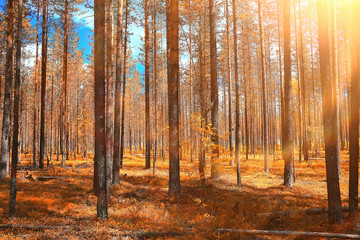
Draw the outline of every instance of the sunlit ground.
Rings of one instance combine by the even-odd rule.
[[[191,238],[222,239],[235,238],[240,235],[219,234],[212,230],[219,228],[288,230],[305,231],[340,232],[346,233],[360,231],[350,223],[340,226],[332,226],[327,223],[327,214],[306,215],[300,212],[284,216],[276,214],[263,216],[257,214],[289,210],[326,207],[325,160],[315,160],[310,163],[296,164],[297,179],[294,188],[282,187],[283,161],[279,160],[274,162],[271,157],[269,175],[263,172],[263,160],[259,158],[241,161],[243,188],[236,188],[236,168],[229,165],[230,158],[226,157],[221,160],[222,178],[217,182],[207,181],[203,187],[199,182],[197,162],[191,164],[189,159],[181,160],[181,196],[177,199],[167,197],[168,163],[158,159],[156,176],[152,176],[152,169],[144,171],[144,157],[140,154],[136,156],[126,156],[125,168],[121,170],[121,185],[112,187],[112,196],[109,211],[109,221],[100,223],[96,220],[96,197],[92,194],[93,159],[68,160],[66,168],[61,168],[55,159],[52,166],[42,171],[37,170],[29,171],[33,178],[25,178],[27,170],[19,170],[17,209],[15,224],[53,226],[69,225],[82,227],[63,229],[42,230],[10,229],[0,230],[0,238],[11,238],[15,237],[33,239],[63,238],[68,239],[104,239],[123,236],[132,231],[153,232],[191,232]],[[9,224],[7,219],[9,186],[9,180],[0,182],[0,224]],[[341,190],[343,205],[347,206],[348,192],[348,158],[343,151]],[[62,177],[44,182],[36,179],[40,176],[55,176]],[[31,158],[30,154],[24,157],[21,166],[26,166]],[[175,237],[188,239],[189,235]],[[250,236],[244,238],[254,239]]]

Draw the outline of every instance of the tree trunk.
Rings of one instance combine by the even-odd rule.
[[[235,161],[237,165],[237,186],[241,187],[241,178],[240,157],[240,93],[239,84],[238,63],[238,58],[237,31],[237,19],[236,0],[232,0],[233,14],[233,31],[234,47],[233,52],[234,50],[234,67],[235,77],[234,75],[235,81],[235,109],[236,107],[235,114]]]
[[[20,78],[21,70],[21,58],[22,36],[22,10],[23,4],[22,0],[19,0],[17,9],[18,13],[17,22],[16,50],[16,65],[15,67],[16,71],[15,75],[14,92],[14,114],[13,137],[12,151],[11,172],[10,189],[9,210],[9,219],[12,220],[15,218],[16,206],[16,188],[17,168],[19,157],[18,153],[19,149],[19,115],[20,93],[20,86],[21,82]]]
[[[325,144],[325,154],[326,164],[327,186],[328,193],[329,223],[339,223],[343,222],[343,216],[341,206],[341,202],[339,180],[338,158],[337,151],[338,135],[337,126],[338,124],[336,110],[336,105],[333,101],[334,97],[334,92],[330,74],[331,70],[329,46],[328,18],[327,1],[325,0],[318,0],[318,9],[319,39],[320,67],[322,94],[323,105],[322,103],[323,113],[324,134]]]
[[[267,98],[266,87],[267,83],[266,74],[265,50],[264,43],[263,30],[262,15],[262,11],[261,2],[262,1],[258,0],[258,16],[259,20],[260,36],[260,41],[261,57],[260,55],[261,63],[261,68],[262,90],[262,100],[263,108],[262,106],[263,116],[263,135],[264,157],[264,162],[265,172],[269,172],[269,149],[268,128],[267,103]]]
[[[46,25],[47,23],[47,0],[43,0],[43,12],[42,33],[42,57],[41,78],[41,109],[40,130],[40,151],[39,166],[42,170],[44,166],[45,142],[45,110],[46,90],[46,86],[47,58],[47,43],[46,45],[47,29]]]
[[[123,89],[122,98],[122,105],[121,124],[121,130],[120,149],[120,159],[121,167],[123,166],[124,152],[124,142],[125,130],[124,132],[125,126],[125,106],[126,100],[125,102],[126,86],[126,76],[127,50],[127,43],[128,31],[127,33],[128,25],[128,9],[129,1],[126,1],[126,5],[125,22],[125,31],[123,55],[123,82],[122,91]]]
[[[5,179],[9,173],[10,146],[10,137],[11,115],[11,98],[13,75],[13,63],[14,25],[14,4],[13,0],[8,0],[8,16],[7,29],[6,54],[5,77],[5,83],[3,113],[3,119],[1,141],[0,166],[0,179]]]
[[[145,128],[146,150],[146,160],[145,169],[150,169],[151,165],[151,159],[150,152],[151,148],[150,129],[150,101],[150,73],[149,52],[149,0],[145,0]]]
[[[350,138],[349,136],[350,143],[349,147],[350,157],[350,165],[349,188],[349,211],[351,217],[356,217],[358,210],[358,193],[359,175],[358,171],[359,163],[358,164],[359,158],[359,108],[360,106],[359,101],[360,87],[359,80],[360,82],[359,65],[359,37],[360,39],[359,29],[360,19],[358,15],[360,10],[360,2],[357,0],[353,0],[353,10],[352,36],[351,67],[351,106],[350,117],[349,132]]]
[[[118,7],[117,24],[116,47],[116,55],[115,90],[115,97],[114,120],[114,147],[113,154],[114,152],[113,163],[113,184],[120,184],[120,144],[121,146],[120,140],[121,128],[120,121],[121,121],[120,112],[121,87],[122,64],[121,57],[122,42],[123,16],[123,8],[124,0],[118,0]]]
[[[179,75],[179,4],[178,0],[167,0],[166,3],[167,41],[168,87],[168,104],[169,110],[168,114],[169,120],[169,195],[174,195],[176,196],[180,194],[180,175],[179,152],[180,145],[179,132],[179,114],[180,110],[179,101],[179,86],[180,82]]]
[[[94,73],[95,77],[95,130],[95,146],[94,169],[94,181],[95,191],[97,198],[97,217],[101,220],[108,218],[108,208],[106,180],[106,150],[105,117],[105,1],[101,0],[94,0],[94,40],[95,38],[94,47],[94,61],[95,69]]]
[[[218,125],[219,117],[219,95],[217,69],[217,43],[216,36],[217,32],[216,27],[217,16],[215,0],[209,0],[209,11],[210,33],[210,75],[211,81],[211,113],[212,135],[212,140],[213,146],[211,158],[211,179],[216,180],[220,178],[220,173],[218,168],[219,154],[219,137],[218,133],[219,129],[218,130],[219,123]]]
[[[294,182],[294,175],[293,171],[294,167],[294,135],[293,137],[294,132],[292,112],[293,108],[293,91],[291,81],[291,47],[290,8],[290,0],[284,0],[283,10],[284,22],[283,35],[284,33],[284,119],[282,123],[283,155],[285,163],[284,174],[284,185],[292,187]]]

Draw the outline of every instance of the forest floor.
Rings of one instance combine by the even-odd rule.
[[[349,221],[342,225],[330,225],[327,220],[327,213],[309,215],[298,211],[283,215],[277,213],[266,215],[257,215],[263,213],[270,213],[288,210],[322,208],[327,206],[326,193],[325,160],[315,160],[310,163],[296,164],[297,179],[294,188],[283,187],[283,161],[270,161],[270,174],[263,171],[263,160],[258,158],[241,161],[242,188],[236,187],[236,167],[229,164],[230,157],[221,159],[221,179],[217,182],[208,180],[202,186],[199,180],[197,161],[191,163],[189,159],[181,160],[181,195],[177,198],[168,197],[168,161],[158,160],[156,173],[154,177],[152,170],[144,170],[144,159],[142,155],[133,156],[127,155],[124,162],[124,169],[121,169],[121,186],[111,186],[112,195],[109,210],[109,221],[99,223],[96,218],[96,198],[92,192],[93,160],[80,158],[68,161],[65,168],[60,167],[60,162],[54,160],[51,166],[42,170],[25,170],[25,166],[29,165],[31,156],[22,156],[21,169],[18,174],[17,217],[11,224],[16,224],[13,228],[0,228],[0,239],[124,239],[161,238],[194,239],[274,239],[274,236],[248,236],[215,231],[220,228],[235,229],[249,229],[353,233],[360,233],[360,226]],[[8,220],[9,179],[0,181],[0,224],[10,224]],[[341,189],[343,206],[347,206],[348,194],[348,165],[347,156],[343,152]],[[57,176],[57,178],[42,179],[41,176]],[[291,237],[278,237],[289,239]]]

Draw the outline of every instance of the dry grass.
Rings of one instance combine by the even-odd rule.
[[[135,231],[168,232],[191,232],[191,235],[176,237],[184,239],[221,239],[238,238],[240,235],[218,234],[212,230],[219,228],[288,230],[307,231],[340,232],[346,233],[359,231],[353,223],[348,222],[341,226],[328,225],[326,213],[309,216],[299,213],[288,216],[273,215],[264,217],[257,216],[259,213],[272,212],[295,209],[327,207],[325,173],[325,162],[320,160],[312,163],[297,164],[297,180],[294,188],[282,187],[283,161],[271,162],[270,173],[263,173],[263,160],[258,158],[241,161],[243,186],[239,189],[236,185],[235,167],[230,166],[228,157],[221,160],[222,178],[216,182],[207,181],[205,185],[200,185],[197,162],[191,163],[186,159],[181,161],[181,196],[175,199],[167,196],[168,172],[168,163],[158,159],[156,176],[152,176],[152,170],[143,170],[145,160],[139,156],[126,156],[125,168],[121,170],[121,186],[112,186],[112,196],[109,212],[110,219],[105,222],[98,222],[95,217],[96,213],[96,198],[92,192],[93,163],[91,159],[68,160],[66,168],[61,168],[55,160],[52,166],[42,171],[36,170],[31,172],[35,179],[39,176],[61,176],[64,177],[43,182],[27,180],[25,171],[20,171],[18,181],[17,214],[14,224],[55,226],[56,225],[72,225],[81,226],[85,228],[36,231],[20,229],[12,229],[0,230],[0,238],[53,239],[102,239],[121,238],[124,234]],[[9,180],[0,181],[0,223],[8,225],[7,214],[8,208]],[[342,165],[342,174],[341,187],[343,204],[347,206],[348,190],[348,162],[344,161]],[[22,167],[30,162],[30,157],[23,156]],[[255,237],[241,236],[247,240]],[[133,234],[130,238],[138,238]]]

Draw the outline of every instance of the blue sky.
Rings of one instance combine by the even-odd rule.
[[[91,54],[91,48],[89,44],[90,38],[93,34],[92,29],[94,28],[93,21],[93,11],[87,8],[83,5],[79,6],[80,11],[74,15],[73,19],[78,25],[77,30],[79,38],[80,38],[79,42],[80,48],[84,49],[84,59],[86,62],[86,55]],[[130,24],[129,30],[133,35],[130,36],[130,47],[133,53],[132,56],[136,61],[140,52],[139,48],[138,48],[141,44],[141,39],[143,36],[144,32],[142,28],[137,26],[134,24]],[[140,73],[144,73],[144,68],[141,64],[137,64],[137,68]],[[4,8],[7,3],[7,0],[0,0],[0,7]],[[35,16],[32,16],[31,22],[32,26],[36,24]],[[29,48],[31,49],[31,45]]]

